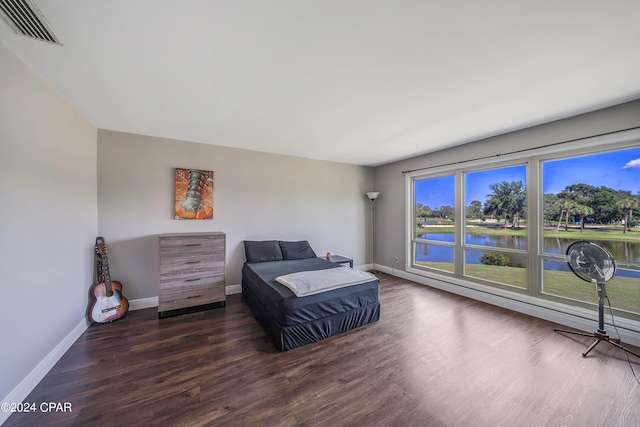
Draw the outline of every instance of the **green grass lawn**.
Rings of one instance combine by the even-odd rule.
[[[590,283],[580,279],[571,272],[562,272],[548,270],[544,272],[544,293],[565,297],[597,304],[598,298],[595,284]],[[606,283],[606,288],[607,294],[611,302],[612,307],[637,313],[640,312],[640,280],[633,278],[616,276]]]
[[[622,229],[602,228],[585,228],[584,232],[580,232],[579,227],[566,229],[562,228],[557,232],[555,228],[544,230],[544,237],[574,240],[609,241],[625,241],[629,242],[640,243],[640,230],[636,229],[624,233]],[[469,234],[481,234],[499,236],[516,236],[527,237],[527,228],[523,227],[514,229],[493,225],[477,225],[476,224],[465,227],[465,232]],[[440,225],[423,228],[419,227],[415,228],[416,237],[425,234],[453,234],[456,228],[452,225]]]
[[[522,288],[526,288],[526,270],[523,268],[494,266],[479,264],[466,264],[466,274],[469,276],[511,285]],[[444,271],[453,272],[453,264],[441,262],[417,262],[416,264],[438,269]]]
[[[620,229],[594,228],[585,228],[584,232],[580,232],[579,228],[569,228],[567,231],[562,228],[558,231],[551,229],[544,229],[544,237],[555,237],[574,240],[613,241],[621,241],[640,242],[640,231],[638,230],[629,231],[625,233]]]
[[[544,293],[597,304],[598,300],[595,285],[580,279],[571,272],[544,270]],[[617,276],[606,283],[607,294],[611,302],[612,307],[623,310],[640,313],[640,280]],[[522,288],[526,288],[526,270],[522,268],[484,265],[480,264],[468,264],[465,269],[468,276],[510,285]],[[453,273],[453,263],[445,263],[417,262],[417,264]]]
[[[522,227],[518,229],[514,229],[497,226],[490,226],[474,225],[472,226],[467,226],[465,230],[468,234],[483,234],[501,236],[519,236],[526,237],[527,233],[527,229]],[[424,234],[452,234],[456,231],[454,225],[439,225],[437,226],[429,226],[424,228],[420,227],[416,227],[415,231],[417,236]]]

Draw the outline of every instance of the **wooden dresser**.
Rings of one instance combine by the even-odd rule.
[[[183,313],[224,306],[226,301],[225,288],[225,234],[220,232],[203,233],[167,234],[159,235],[159,303],[158,310],[160,318]]]

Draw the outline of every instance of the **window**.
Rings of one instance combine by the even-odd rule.
[[[414,182],[414,196],[413,215],[414,219],[413,236],[413,255],[414,265],[424,268],[444,271],[454,273],[455,215],[455,176],[451,176],[419,179]]]
[[[636,148],[582,156],[576,156],[550,160],[542,162],[543,189],[543,269],[542,292],[546,295],[587,303],[597,303],[597,295],[592,285],[580,279],[571,272],[563,257],[569,245],[578,240],[594,241],[607,249],[616,260],[617,267],[616,276],[607,283],[607,293],[612,305],[621,310],[640,313],[640,241],[640,230],[637,217],[640,212],[640,148]],[[635,209],[636,219],[632,218]]]
[[[527,257],[526,188],[526,164],[508,167],[465,173],[465,204],[464,243],[465,276],[494,283],[518,287],[523,289],[527,287]]]
[[[597,302],[597,294],[593,285],[580,279],[571,272],[566,261],[566,249],[572,243],[579,240],[596,241],[612,253],[617,265],[616,276],[607,283],[607,293],[614,311],[626,317],[640,321],[640,130],[634,130],[502,156],[498,160],[491,158],[407,173],[406,178],[410,207],[408,233],[409,271],[434,278],[443,277],[443,283],[453,286],[459,285],[530,303],[533,296],[539,305],[550,300],[568,305],[594,309]]]

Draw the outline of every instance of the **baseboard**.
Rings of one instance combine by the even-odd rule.
[[[369,271],[374,269],[375,268],[375,264],[366,264],[362,265],[358,265],[354,266],[355,271],[356,270],[365,271]]]
[[[6,396],[0,402],[17,403],[21,402],[26,398],[66,352],[86,330],[90,324],[87,318],[84,318],[64,337],[62,341],[57,344],[27,376]],[[10,417],[11,413],[9,412],[0,411],[0,426]]]
[[[129,301],[129,310],[131,311],[149,308],[158,307],[159,303],[158,297],[148,297]],[[225,294],[228,295],[236,294],[240,294],[242,290],[241,288],[241,284],[234,285],[230,285],[225,287]]]
[[[385,273],[411,281],[504,308],[590,333],[596,330],[599,316],[594,311],[520,294],[515,294],[500,290],[473,284],[469,286],[463,286],[424,276],[376,264],[377,269]],[[640,347],[640,323],[636,321],[625,318],[616,317],[615,322],[622,342]],[[617,336],[614,328],[607,323],[607,330],[612,337]]]
[[[242,286],[241,284],[237,284],[235,285],[230,285],[226,286],[225,291],[226,295],[238,294],[242,293]]]
[[[129,310],[132,311],[154,307],[158,307],[159,303],[158,297],[150,297],[146,298],[132,300],[129,301]]]

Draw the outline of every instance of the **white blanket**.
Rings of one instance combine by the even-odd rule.
[[[298,297],[307,296],[339,288],[368,282],[377,279],[375,276],[367,272],[356,270],[346,267],[339,267],[323,270],[309,271],[299,272],[277,277],[276,281],[287,287]]]

